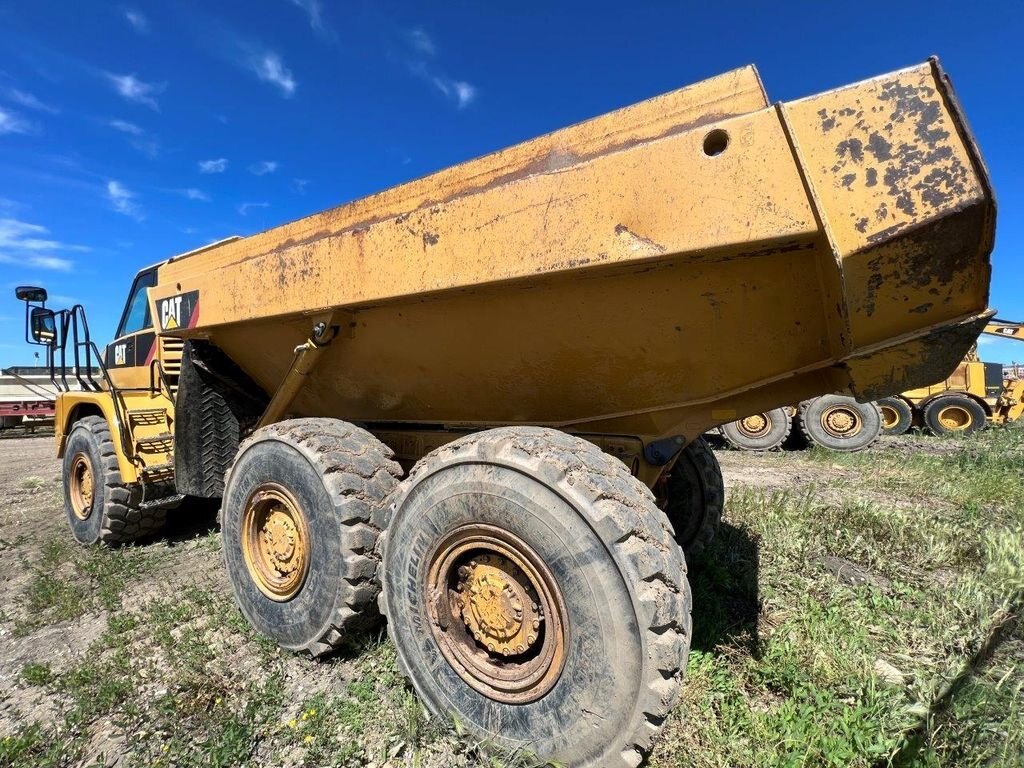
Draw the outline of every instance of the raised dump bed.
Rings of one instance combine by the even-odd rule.
[[[721,474],[699,435],[714,425],[830,392],[870,399],[940,380],[954,368],[985,324],[995,208],[985,171],[943,72],[932,61],[806,99],[769,106],[755,69],[744,68],[292,223],[173,258],[139,274],[116,338],[103,354],[102,378],[57,402],[58,445],[65,461],[66,513],[76,539],[116,543],[153,532],[184,494],[222,498],[223,548],[235,597],[247,619],[286,648],[324,653],[384,612],[403,668],[432,712],[455,717],[477,739],[569,766],[636,766],[678,697],[690,636],[690,597],[681,547],[695,553],[713,533],[722,505]],[[92,351],[78,336],[81,307],[54,315],[39,305],[46,293],[24,287],[37,340]]]

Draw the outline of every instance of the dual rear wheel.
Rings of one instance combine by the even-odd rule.
[[[678,697],[689,646],[691,601],[683,553],[653,495],[622,463],[586,441],[546,428],[504,428],[473,434],[442,447],[419,462],[403,482],[387,448],[366,431],[329,419],[299,419],[260,429],[243,444],[228,477],[222,513],[223,550],[236,600],[249,622],[287,648],[322,654],[370,624],[378,610],[387,618],[399,665],[429,709],[442,717],[454,716],[473,736],[506,749],[571,766],[636,766]],[[686,451],[677,462],[679,487],[713,476],[702,448]]]

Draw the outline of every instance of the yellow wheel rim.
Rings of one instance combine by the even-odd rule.
[[[264,595],[273,600],[282,602],[292,599],[302,587],[309,570],[310,546],[307,520],[294,496],[282,486],[275,483],[265,483],[255,489],[246,502],[242,523],[242,551],[250,576]]]
[[[859,412],[849,405],[842,404],[828,407],[821,413],[820,422],[823,430],[828,434],[837,438],[849,438],[858,435],[863,426],[863,421]]]
[[[740,420],[736,423],[739,431],[747,437],[756,438],[760,437],[768,433],[772,429],[773,423],[769,414],[765,413],[750,416]]]
[[[94,477],[88,455],[83,452],[75,455],[72,460],[69,478],[69,487],[72,512],[79,520],[85,521],[91,516],[94,497]]]
[[[970,428],[973,424],[974,420],[972,415],[969,410],[958,405],[950,405],[941,409],[938,414],[938,421],[942,428],[949,431],[961,431]]]
[[[431,631],[439,649],[452,668],[470,687],[497,701],[519,704],[535,701],[549,691],[561,673],[568,644],[568,630],[565,605],[553,576],[542,560],[522,539],[494,525],[468,524],[448,534],[430,556],[424,598],[429,614]]]
[[[896,426],[899,422],[899,414],[894,407],[883,405],[880,408],[883,426],[884,429],[890,429]]]

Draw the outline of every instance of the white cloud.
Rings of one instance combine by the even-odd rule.
[[[308,179],[294,178],[291,181],[291,186],[292,190],[300,194],[304,194],[306,186],[310,183]]]
[[[137,124],[127,121],[115,119],[105,122],[109,127],[131,136],[131,146],[150,159],[154,159],[160,155],[161,147],[159,140],[149,135]]]
[[[261,161],[261,162],[254,164],[249,167],[249,171],[254,175],[261,176],[275,172],[277,169],[279,164],[275,161]]]
[[[135,136],[141,136],[144,130],[134,123],[117,119],[108,121],[107,125],[116,130]]]
[[[123,13],[125,18],[128,22],[137,32],[145,34],[149,32],[150,28],[148,18],[139,11],[131,8],[126,8]]]
[[[107,194],[114,210],[119,213],[136,219],[140,221],[144,218],[142,211],[135,201],[135,194],[122,185],[119,181],[112,180],[107,182]]]
[[[0,222],[0,262],[19,266],[60,271],[71,271],[75,263],[70,259],[54,255],[54,252],[88,252],[88,247],[59,241],[46,237],[50,232],[43,226],[11,218],[2,218]]]
[[[196,188],[186,188],[187,189],[176,190],[188,199],[199,201],[207,202],[211,199],[208,194],[201,190]]]
[[[290,70],[286,67],[281,58],[277,53],[270,51],[263,51],[250,55],[248,63],[249,67],[261,81],[267,82],[277,86],[285,97],[291,97],[297,88],[297,84]]]
[[[138,79],[134,74],[118,75],[105,71],[105,76],[119,94],[127,100],[147,106],[154,110],[159,112],[159,105],[155,96],[163,92],[166,87],[166,83],[147,83]]]
[[[475,86],[467,82],[444,77],[434,76],[431,81],[435,87],[456,104],[458,109],[462,109],[469,105],[475,98],[477,94],[477,90]]]
[[[251,208],[268,208],[270,204],[266,202],[246,202],[238,205],[237,210],[242,216],[246,216]]]
[[[5,91],[6,97],[11,101],[25,108],[47,113],[52,114],[58,114],[60,110],[50,105],[44,103],[32,94],[15,88],[10,88]]]
[[[17,114],[0,108],[0,135],[13,134],[29,134],[35,131],[34,125]]]
[[[32,255],[25,257],[16,257],[4,253],[0,253],[0,263],[28,267],[50,270],[69,272],[73,270],[74,264],[71,260],[59,257],[49,256]]]
[[[219,158],[199,162],[198,165],[200,173],[207,174],[223,173],[228,169],[229,161],[225,158]]]
[[[327,37],[333,37],[333,31],[329,29],[324,20],[322,6],[320,0],[291,0],[292,4],[302,9],[307,15],[309,19],[310,25],[317,34]]]
[[[437,48],[432,38],[421,28],[418,28],[408,31],[407,36],[410,45],[417,52],[426,56],[435,56],[437,52]]]

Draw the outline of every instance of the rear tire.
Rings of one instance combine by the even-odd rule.
[[[80,543],[88,545],[98,543],[113,546],[129,543],[156,533],[163,527],[166,517],[166,509],[140,509],[138,503],[142,495],[140,486],[123,484],[119,469],[117,454],[107,422],[102,416],[85,416],[74,423],[67,438],[63,462],[65,512],[73,537]]]
[[[883,435],[896,436],[906,433],[912,425],[913,419],[913,409],[906,401],[899,397],[887,397],[877,401],[882,417],[882,425]]]
[[[983,407],[973,399],[960,395],[943,395],[932,400],[924,407],[923,420],[928,429],[936,435],[969,435],[986,425],[987,416]]]
[[[837,395],[823,395],[800,404],[800,429],[809,443],[835,451],[852,452],[863,450],[872,444],[882,432],[882,420],[880,408],[875,403],[858,403],[852,397]]]
[[[683,449],[667,477],[665,513],[674,529],[676,540],[688,557],[699,554],[711,543],[720,525],[724,504],[724,483],[719,463],[710,447],[703,438],[698,438]]]
[[[765,451],[781,449],[792,429],[792,419],[784,407],[772,410],[722,425],[720,430],[727,443],[735,449],[747,451]]]
[[[284,421],[259,429],[243,442],[226,480],[222,512],[222,548],[229,579],[238,606],[249,623],[286,649],[320,655],[338,647],[349,634],[370,628],[378,618],[375,550],[379,531],[372,521],[396,486],[400,471],[391,451],[368,432],[334,419],[307,418]]]
[[[624,465],[583,440],[545,428],[504,428],[471,435],[437,450],[419,462],[394,498],[384,540],[381,599],[400,667],[430,711],[443,718],[454,717],[473,738],[516,753],[571,766],[638,766],[678,696],[689,647],[691,602],[683,556],[649,490],[630,475]],[[502,644],[533,604],[542,615],[529,624],[540,631],[509,659],[501,653]],[[486,583],[476,575],[502,562],[501,546],[527,564],[523,570],[503,566],[505,575]],[[481,629],[475,624],[476,608],[493,610],[507,592],[511,605]],[[522,577],[539,597],[519,601]],[[459,541],[465,542],[464,562],[450,555]]]

